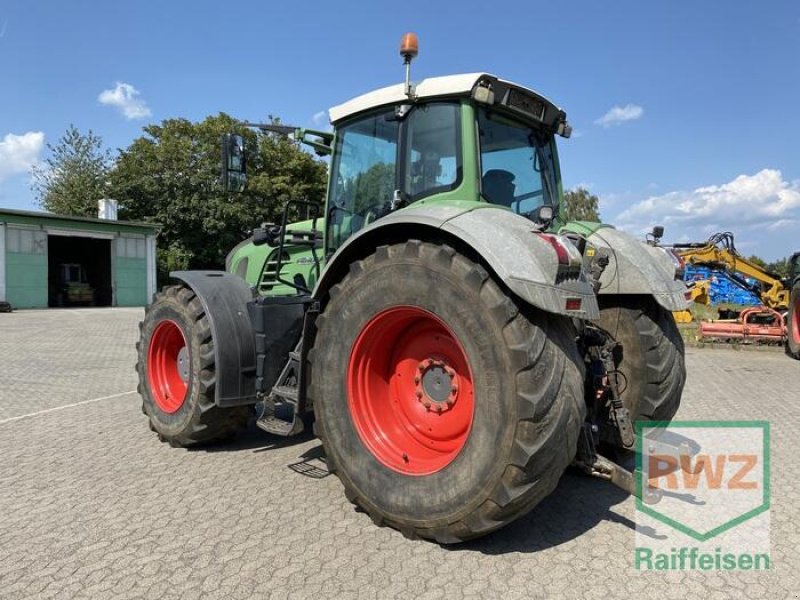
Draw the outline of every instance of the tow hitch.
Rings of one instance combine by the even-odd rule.
[[[630,451],[635,448],[636,438],[629,412],[622,402],[620,378],[616,370],[614,356],[622,347],[603,330],[588,325],[583,332],[582,337],[587,367],[587,399],[589,403],[588,415],[580,436],[574,465],[590,475],[607,481],[648,504],[655,504],[662,499],[662,491],[648,484],[646,464],[644,475],[638,471],[632,472],[608,458],[598,453],[597,448],[601,441],[620,446]],[[675,465],[691,464],[681,457],[689,457],[698,450],[691,447],[685,438],[678,445],[650,436],[642,440],[647,446],[648,455],[671,456],[677,458]],[[643,477],[641,486],[636,484],[639,477]]]

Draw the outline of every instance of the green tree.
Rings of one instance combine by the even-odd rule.
[[[768,266],[766,261],[755,255],[750,256],[745,259],[764,270],[768,270]]]
[[[221,113],[197,123],[177,117],[144,127],[144,135],[133,141],[127,149],[121,151],[111,177],[114,197],[119,201],[121,218],[158,222],[163,227],[159,239],[159,269],[162,275],[172,269],[195,268],[221,268],[230,249],[247,236],[248,231],[265,221],[276,221],[288,199],[324,200],[326,165],[300,149],[299,144],[285,137],[257,132],[239,125],[228,115]],[[221,150],[220,143],[222,134],[229,132],[244,135],[248,158],[248,186],[243,193],[227,193],[220,185]]]
[[[32,188],[36,195],[38,204],[46,210],[59,214],[96,217],[98,213],[98,200],[108,197],[109,170],[112,163],[111,151],[103,148],[102,139],[90,130],[84,135],[73,125],[71,125],[55,145],[47,145],[50,154],[43,165],[35,167],[32,172]]]
[[[562,210],[561,218],[566,221],[587,221],[600,222],[599,207],[599,200],[597,196],[589,193],[590,192],[581,186],[573,190],[569,190],[564,193],[564,202]]]
[[[767,264],[766,268],[768,272],[775,274],[782,278],[790,277],[790,268],[789,257],[784,257],[786,258],[779,259],[773,262]]]

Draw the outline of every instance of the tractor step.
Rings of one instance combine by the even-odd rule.
[[[286,437],[297,435],[304,431],[304,425],[303,420],[296,415],[294,410],[294,406],[288,403],[274,404],[266,400],[262,406],[262,411],[255,424],[261,429],[271,434]]]
[[[298,397],[298,390],[296,386],[289,386],[284,385],[280,386],[276,386],[272,388],[271,393],[272,396],[277,396],[278,398],[290,401],[294,404],[296,404]]]

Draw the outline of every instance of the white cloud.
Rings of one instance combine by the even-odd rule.
[[[312,116],[312,123],[317,126],[325,126],[329,125],[328,112],[323,110],[316,113]]]
[[[38,161],[44,146],[44,132],[27,132],[22,135],[6,134],[0,143],[0,181],[19,173],[28,172]]]
[[[126,118],[130,120],[143,118],[151,116],[151,111],[143,99],[141,99],[139,91],[131,85],[123,82],[116,82],[115,87],[111,89],[103,90],[98,97],[98,101],[102,104],[117,107]]]
[[[800,249],[797,224],[800,219],[800,181],[786,181],[779,170],[764,169],[752,175],[741,175],[724,184],[704,186],[691,191],[675,191],[641,200],[623,211],[611,222],[639,236],[657,223],[665,226],[668,239],[701,241],[717,231],[733,231],[737,238],[737,245],[743,248],[748,241],[771,257],[782,257]]]
[[[595,121],[596,124],[607,128],[613,126],[618,125],[624,122],[638,119],[642,117],[644,113],[644,109],[640,106],[633,104],[628,104],[624,106],[614,106],[604,115]]]

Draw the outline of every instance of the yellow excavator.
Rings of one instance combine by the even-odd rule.
[[[764,306],[780,312],[788,310],[789,304],[790,288],[786,286],[786,282],[780,276],[770,273],[753,262],[743,257],[736,249],[734,243],[734,235],[730,232],[713,234],[707,241],[698,243],[680,243],[672,245],[672,249],[687,263],[693,265],[703,265],[726,270],[739,285],[756,293]],[[759,281],[759,287],[755,289],[736,274]],[[705,290],[707,295],[708,285]],[[702,298],[698,302],[703,303]]]

